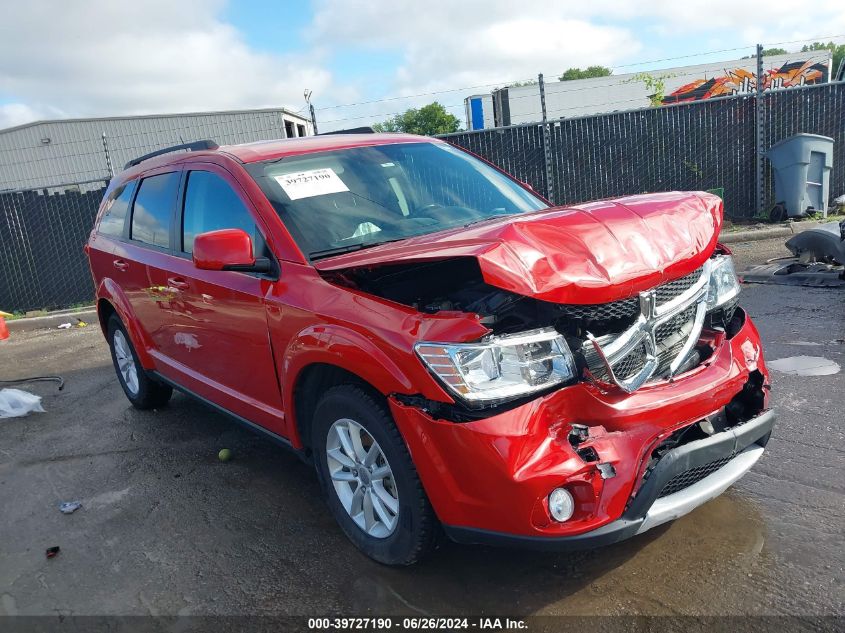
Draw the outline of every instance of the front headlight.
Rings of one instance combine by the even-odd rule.
[[[740,284],[736,274],[732,258],[728,255],[722,255],[712,258],[710,282],[707,293],[707,310],[709,311],[723,305],[736,298],[740,292]]]
[[[454,393],[465,400],[478,403],[505,400],[527,395],[570,380],[575,377],[575,362],[564,338],[553,327],[513,335],[495,336],[479,343],[452,344],[421,342],[415,345],[416,352],[431,371]]]

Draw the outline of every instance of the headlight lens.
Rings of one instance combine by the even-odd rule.
[[[733,262],[731,257],[727,255],[713,257],[712,261],[710,282],[707,294],[707,310],[709,311],[725,304],[737,297],[740,292],[740,284],[736,274]]]
[[[495,336],[482,342],[463,344],[449,344],[426,342],[418,343],[415,347],[417,353],[430,370],[442,380],[453,393],[467,401],[476,402],[500,401],[522,396],[571,380],[575,375],[575,362],[565,340],[554,328],[529,331],[515,335]]]

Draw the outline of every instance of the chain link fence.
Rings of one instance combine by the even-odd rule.
[[[104,179],[65,187],[0,193],[0,279],[0,309],[19,311],[65,307],[93,300],[94,288],[86,257],[82,249],[91,230],[98,207],[108,183]]]
[[[755,134],[757,124],[754,95],[740,95],[659,107],[549,121],[549,152],[545,151],[543,123],[445,135],[441,137],[454,145],[470,150],[527,183],[556,204],[569,204],[602,198],[657,191],[722,189],[726,215],[734,220],[757,215]],[[800,131],[834,137],[834,163],[830,191],[832,198],[845,192],[845,82],[766,92],[762,95],[765,148]],[[767,162],[764,171],[763,212],[774,204],[773,178]]]
[[[764,149],[800,131],[834,137],[834,169],[831,173],[830,197],[845,194],[845,82],[767,92],[763,95],[762,122],[756,120],[754,95],[742,95],[653,108],[550,121],[547,129],[540,123],[444,135],[445,139],[494,163],[558,205],[638,193],[672,190],[724,189],[726,216],[736,219],[752,217],[756,212],[755,132],[759,123],[763,127]],[[93,288],[83,248],[109,177],[68,185],[0,193],[0,309],[18,311],[63,307],[92,300]],[[767,211],[774,202],[772,172],[767,162],[764,171],[763,211]],[[128,153],[138,152],[142,143],[118,147]],[[227,141],[242,142],[235,130],[217,130],[231,133]],[[275,129],[261,132],[277,136]]]

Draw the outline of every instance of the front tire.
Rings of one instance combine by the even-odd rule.
[[[110,346],[113,363],[119,382],[126,396],[135,408],[143,410],[162,407],[167,404],[172,394],[172,388],[157,381],[148,376],[139,360],[126,330],[121,321],[115,314],[108,321],[108,341]]]
[[[341,385],[329,389],[318,402],[313,419],[311,443],[320,482],[327,496],[330,510],[348,538],[370,558],[387,565],[411,565],[433,550],[436,519],[404,442],[384,403],[357,385]]]

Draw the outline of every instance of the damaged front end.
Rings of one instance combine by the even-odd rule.
[[[759,458],[775,418],[767,408],[767,377],[756,329],[738,303],[740,288],[729,251],[716,243],[720,221],[718,200],[677,194],[665,197],[606,201],[568,213],[559,211],[404,246],[389,245],[316,267],[327,281],[410,308],[433,319],[476,319],[488,332],[454,340],[430,340],[422,335],[409,337],[408,352],[423,364],[445,394],[441,399],[409,392],[389,394],[390,410],[412,454],[429,497],[449,536],[460,541],[575,547],[614,542],[681,515],[722,492]]]
[[[419,358],[455,398],[455,404],[416,401],[440,416],[453,420],[476,419],[584,379],[607,389],[619,388],[626,394],[659,380],[670,380],[705,363],[733,320],[739,287],[729,255],[721,249],[691,273],[626,298],[602,304],[553,303],[492,286],[485,281],[477,260],[466,257],[436,261],[374,266],[324,274],[332,281],[432,314],[474,313],[490,331],[482,340],[465,343],[421,341],[414,346]],[[415,401],[413,397],[402,396],[405,402]]]

